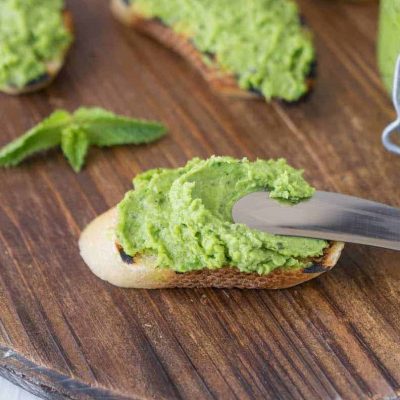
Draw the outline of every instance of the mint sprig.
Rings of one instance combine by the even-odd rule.
[[[15,166],[34,153],[55,147],[60,146],[65,156],[74,170],[78,173],[84,165],[86,156],[90,146],[112,146],[116,145],[149,143],[158,139],[166,134],[166,127],[160,123],[135,119],[117,115],[109,111],[99,108],[80,108],[72,114],[64,110],[58,110],[54,112],[47,118],[23,135],[0,149],[0,166],[7,167]]]

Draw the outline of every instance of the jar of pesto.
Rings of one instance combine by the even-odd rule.
[[[378,64],[382,79],[388,91],[391,92],[392,88],[394,71],[397,57],[400,55],[400,0],[381,0],[380,5],[379,30],[378,41]]]

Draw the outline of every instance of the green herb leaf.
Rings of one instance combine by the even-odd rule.
[[[81,108],[75,112],[73,116],[76,123],[85,128],[89,136],[90,143],[99,146],[109,146],[127,144],[137,144],[148,143],[160,138],[166,134],[166,127],[159,123],[135,119],[117,115],[113,113],[100,108]]]
[[[84,163],[87,152],[90,145],[104,146],[149,143],[165,135],[166,127],[159,123],[149,121],[139,120],[117,115],[101,108],[80,108],[73,115],[63,110],[56,111],[35,127],[19,138],[0,149],[0,166],[15,166],[29,156],[37,152],[61,145],[63,152],[76,172],[80,171]]]
[[[61,111],[56,111],[47,118],[30,130],[27,133],[13,141],[0,150],[0,166],[14,166],[20,163],[24,159],[34,153],[52,148],[60,143],[60,127],[64,126],[69,123],[71,118],[68,112],[59,110]]]
[[[61,140],[61,147],[63,152],[65,156],[68,160],[75,172],[79,172],[84,164],[86,155],[89,147],[89,141],[87,133],[83,129],[75,125],[73,125],[66,128],[62,131]]]

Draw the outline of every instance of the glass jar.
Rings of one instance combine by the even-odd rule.
[[[380,5],[379,30],[378,41],[378,64],[382,79],[388,91],[391,92],[393,83],[394,70],[397,58],[400,53],[400,0],[381,0]]]

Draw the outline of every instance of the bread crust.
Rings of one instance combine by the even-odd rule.
[[[189,37],[177,33],[156,19],[148,19],[139,14],[135,10],[122,0],[111,0],[111,9],[115,17],[126,26],[132,27],[141,33],[150,37],[179,54],[191,64],[202,76],[214,91],[227,96],[249,99],[266,99],[261,93],[255,90],[246,90],[239,87],[236,78],[233,74],[221,70],[215,65],[209,65],[204,63],[202,55],[192,43]],[[307,95],[313,87],[315,79],[314,74],[314,67],[306,81],[308,90],[303,97]],[[298,100],[288,103],[296,103]]]
[[[279,289],[291,287],[312,279],[333,268],[337,262],[344,246],[343,242],[331,242],[329,247],[325,251],[322,257],[311,259],[312,265],[306,268],[296,270],[284,268],[279,268],[266,275],[240,272],[237,268],[227,267],[213,270],[207,269],[183,273],[178,273],[169,269],[155,267],[155,257],[140,255],[130,259],[125,257],[121,257],[120,248],[116,243],[115,228],[117,217],[117,211],[115,207],[93,220],[82,233],[79,242],[81,256],[94,274],[100,278],[120,287],[153,289],[160,288],[185,288],[206,287],[256,289]]]
[[[71,43],[65,50],[59,59],[50,61],[46,63],[46,73],[29,83],[25,86],[21,88],[17,88],[12,86],[6,86],[0,89],[1,92],[11,95],[17,95],[30,93],[38,91],[43,89],[50,85],[56,77],[64,65],[67,54],[71,46]],[[64,25],[68,31],[72,34],[74,33],[74,26],[72,14],[67,10],[63,10],[63,21]]]

